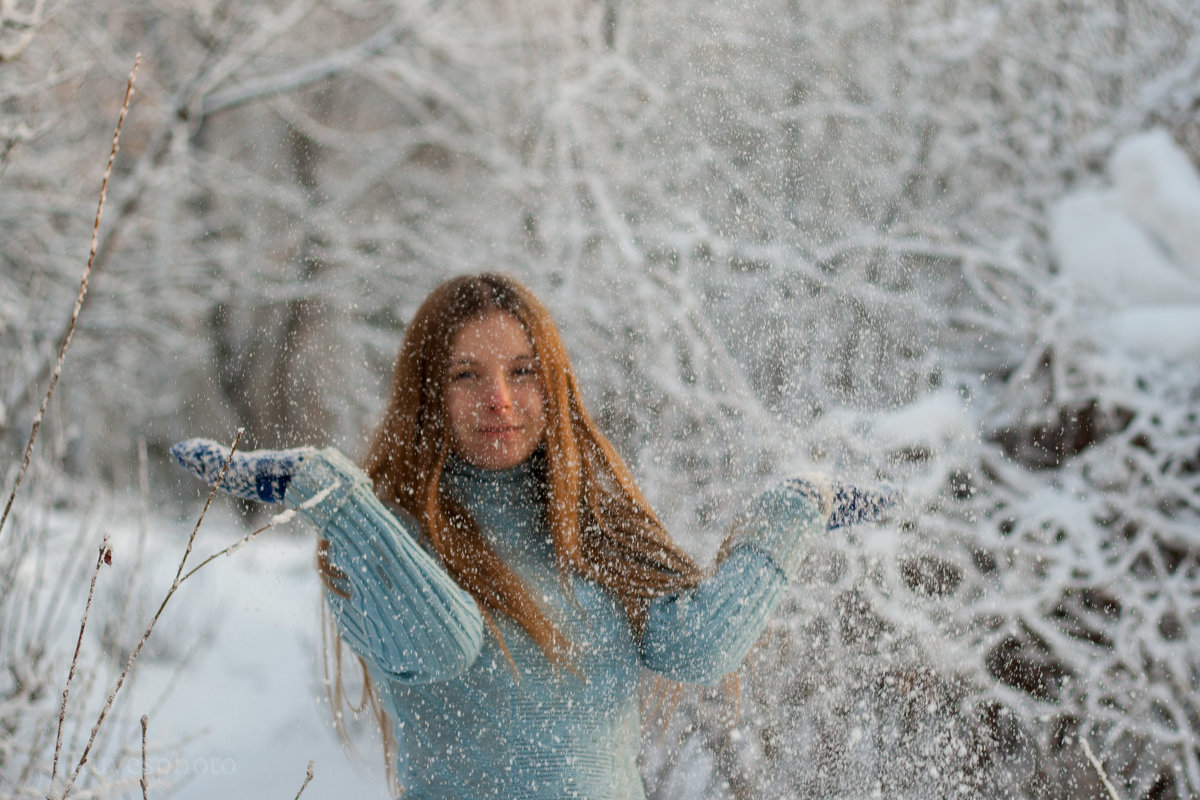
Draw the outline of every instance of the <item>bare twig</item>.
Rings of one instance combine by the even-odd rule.
[[[176,576],[140,639],[130,654],[92,729],[88,740],[67,783],[57,796],[57,800],[63,800],[69,793],[87,760],[98,734],[113,706],[116,697],[123,685],[125,680],[153,631],[166,606],[185,579],[195,572],[181,577],[188,556],[192,550],[195,538],[221,482],[224,478],[244,430],[239,428],[230,449],[230,453],[223,466],[217,480],[210,491],[203,508],[189,536],[185,551],[178,566]],[[48,795],[47,800],[54,800],[54,795]]]
[[[1121,800],[1115,788],[1109,780],[1098,758],[1094,755],[1086,738],[1081,737],[1080,740],[1085,754],[1091,764],[1098,774],[1111,800]]]
[[[141,730],[141,776],[140,785],[142,790],[143,800],[148,800],[147,763],[147,737],[148,717],[144,715],[140,718]]]
[[[313,769],[314,761],[310,759],[308,765],[305,779],[295,797],[294,800],[298,800],[310,781],[313,779]]]
[[[295,515],[296,511],[306,509],[318,504],[340,485],[336,480],[332,485],[328,486],[295,508],[289,508],[275,515],[264,525],[250,532],[236,542],[210,555],[180,578],[179,583],[183,582],[212,561],[221,556],[231,554],[238,549],[263,532],[278,525],[289,522]]]
[[[180,578],[178,583],[182,583],[213,560],[221,556],[230,554],[263,532],[282,522],[286,521],[291,518],[282,514],[274,518],[266,524],[250,532],[236,542],[210,555]]]
[[[97,578],[102,566],[111,563],[111,549],[108,535],[105,534],[99,549],[98,557],[91,576],[88,595],[80,624],[77,642],[69,670],[68,676],[63,689],[52,768],[51,783],[52,788],[57,776],[65,724],[66,711],[71,684],[75,675],[84,634],[94,594]]]
[[[19,487],[31,461],[32,451],[49,402],[61,373],[66,353],[72,340],[75,328],[88,287],[88,281],[96,257],[99,229],[107,193],[108,183],[116,157],[121,129],[130,105],[135,77],[142,57],[139,52],[129,76],[124,99],[114,133],[109,159],[102,181],[99,200],[92,235],[89,257],[81,278],[80,287],[69,324],[61,345],[50,383],[39,410],[33,422],[30,436],[23,455],[21,466],[18,471],[3,512],[0,516],[0,535],[2,533]]]

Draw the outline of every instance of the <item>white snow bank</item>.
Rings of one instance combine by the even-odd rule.
[[[380,749],[363,747],[364,768],[352,762],[335,736],[320,680],[320,589],[313,563],[313,538],[271,531],[256,538],[229,557],[216,560],[181,589],[171,603],[190,618],[202,612],[209,633],[180,672],[177,663],[145,663],[134,695],[124,699],[138,716],[171,684],[161,707],[149,714],[150,766],[170,768],[170,782],[178,788],[169,795],[180,800],[220,797],[293,797],[303,781],[309,759],[315,760],[313,780],[304,791],[305,800],[325,798],[388,798]],[[198,551],[213,549],[208,543],[217,538],[236,541],[244,532],[215,530],[206,521]],[[157,545],[179,548],[183,543],[160,541]]]
[[[973,435],[974,425],[964,401],[955,391],[941,390],[926,395],[909,406],[887,413],[881,413],[872,420],[872,432],[882,445],[891,450],[909,447],[920,447],[935,453],[940,451],[948,444]]]
[[[1063,279],[1073,287],[1092,315],[1080,321],[1098,343],[1106,344],[1135,357],[1156,357],[1174,361],[1200,358],[1200,177],[1189,158],[1165,131],[1155,130],[1131,137],[1116,148],[1109,164],[1113,188],[1083,189],[1062,198],[1050,212],[1050,245]]]
[[[1178,147],[1166,131],[1154,130],[1130,138],[1117,147],[1110,162],[1111,175],[1124,207],[1130,218],[1162,245],[1175,266],[1200,281],[1200,178],[1187,154]]]
[[[1063,276],[1072,282],[1082,295],[1117,308],[1125,308],[1138,305],[1200,302],[1200,283],[1174,265],[1152,237],[1126,213],[1123,200],[1117,192],[1110,190],[1083,190],[1063,198],[1051,212],[1051,245]]]
[[[1170,306],[1144,306],[1117,311],[1102,324],[1097,332],[1099,336],[1109,339],[1127,352],[1137,356],[1150,357],[1156,356],[1172,361],[1192,360],[1200,363],[1200,304]]]

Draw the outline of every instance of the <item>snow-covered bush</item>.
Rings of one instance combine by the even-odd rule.
[[[984,429],[1003,451],[980,459],[977,468],[988,484],[973,504],[985,523],[980,543],[997,572],[991,598],[1012,597],[1003,623],[977,639],[998,698],[1013,689],[1027,696],[1019,704],[1052,754],[1087,736],[1107,754],[1111,768],[1137,797],[1188,796],[1200,790],[1200,752],[1196,747],[1200,709],[1200,678],[1187,644],[1200,613],[1196,592],[1200,574],[1200,385],[1195,368],[1200,349],[1200,248],[1196,248],[1194,214],[1200,211],[1200,179],[1192,162],[1165,131],[1159,130],[1129,138],[1114,149],[1109,168],[1112,189],[1079,188],[1063,198],[1051,215],[1051,242],[1062,280],[1025,369],[1011,376]]]
[[[863,460],[873,444],[889,454],[894,468],[917,459],[920,465],[905,484],[914,503],[887,528],[821,544],[812,553],[807,583],[752,666],[741,724],[719,736],[723,699],[719,695],[686,710],[692,738],[718,754],[712,778],[733,797],[765,792],[802,797],[1088,796],[1103,789],[1081,746],[1088,740],[1127,797],[1189,797],[1197,793],[1200,678],[1189,642],[1199,617],[1200,540],[1200,383],[1196,372],[1200,327],[1191,221],[1144,215],[1146,206],[1196,207],[1200,189],[1194,166],[1162,130],[1130,137],[1115,148],[1111,161],[1113,189],[1078,188],[1053,207],[1048,223],[1058,277],[1043,286],[1046,314],[1032,331],[1028,356],[1002,376],[962,377],[961,390],[936,392],[900,411],[826,421],[825,437]],[[666,797],[680,783],[662,754],[656,762]],[[1152,181],[1129,185],[1121,175],[1152,176]]]
[[[82,502],[84,514],[57,508],[53,497],[64,489],[52,472],[35,468],[0,537],[0,687],[0,791],[8,798],[58,797],[86,747],[89,756],[73,787],[79,795],[99,798],[133,796],[142,777],[137,717],[131,708],[120,704],[92,743],[88,742],[98,715],[148,615],[144,591],[152,565],[145,552],[145,518],[109,507],[111,499],[97,493]],[[148,657],[178,660],[192,632],[185,628],[163,638]],[[104,525],[118,521],[122,527],[115,561]],[[92,576],[103,556],[100,546],[110,553],[104,575]],[[90,600],[89,628],[81,633],[81,619]],[[152,768],[147,780],[157,789],[163,780]],[[89,583],[98,578],[89,597]]]
[[[742,497],[786,470],[816,465],[860,480],[890,479],[906,487],[910,505],[890,524],[824,543],[743,682],[741,722],[727,732],[722,698],[685,693],[667,736],[646,746],[655,797],[696,791],[737,796],[1082,796],[1097,779],[1078,749],[1085,736],[1132,798],[1196,794],[1196,677],[1185,650],[1195,631],[1196,387],[1194,364],[1194,192],[1181,166],[1200,152],[1196,112],[1200,11],[1191,0],[788,2],[433,4],[387,0],[305,0],[289,3],[91,3],[87,15],[68,3],[1,49],[0,260],[0,429],[7,454],[23,434],[30,395],[51,359],[91,222],[75,198],[94,189],[87,140],[105,141],[107,96],[95,87],[121,81],[136,48],[147,52],[142,95],[131,123],[76,363],[61,392],[68,419],[55,454],[69,469],[127,481],[138,433],[155,453],[177,436],[248,426],[253,446],[321,439],[355,450],[375,416],[402,325],[430,287],[453,272],[494,268],[514,273],[547,299],[565,334],[595,411],[682,542],[711,555]]]

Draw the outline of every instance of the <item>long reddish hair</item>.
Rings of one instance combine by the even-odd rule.
[[[642,495],[627,467],[587,414],[560,335],[547,310],[529,290],[508,276],[486,273],[455,278],[437,287],[419,308],[408,329],[396,363],[387,411],[369,446],[363,465],[381,499],[397,504],[418,520],[447,572],[476,599],[484,611],[507,614],[527,632],[552,661],[562,660],[565,644],[517,575],[497,556],[466,511],[452,502],[441,488],[442,471],[452,448],[443,406],[453,340],[465,324],[497,311],[512,315],[527,332],[537,361],[546,407],[545,457],[546,511],[562,578],[574,572],[605,586],[621,602],[635,628],[640,631],[649,599],[695,584],[701,573],[695,562],[674,543]]]
[[[563,582],[573,574],[595,581],[617,597],[639,635],[650,599],[695,585],[703,575],[698,565],[672,540],[638,488],[627,466],[594,424],[584,406],[562,339],[547,310],[527,288],[505,275],[487,273],[453,278],[434,289],[417,311],[406,332],[396,363],[387,408],[362,463],[382,501],[400,506],[418,522],[445,570],[475,598],[489,623],[495,613],[507,615],[527,633],[552,663],[569,665],[569,641],[550,621],[523,581],[493,550],[468,512],[448,497],[442,486],[442,472],[452,449],[444,402],[453,340],[464,325],[496,311],[510,314],[525,328],[538,363],[547,419],[544,447],[545,512]],[[391,740],[385,714],[374,696],[371,705],[380,719],[386,745]],[[318,555],[324,575],[330,576],[328,563]],[[341,693],[340,673],[333,688],[337,698]]]

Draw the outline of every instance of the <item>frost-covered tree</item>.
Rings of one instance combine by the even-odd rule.
[[[740,721],[726,725],[722,698],[686,693],[660,743],[646,747],[652,792],[663,799],[707,781],[709,794],[739,796],[1090,796],[1096,779],[1077,746],[1085,736],[1130,797],[1184,797],[1198,792],[1196,677],[1185,651],[1195,633],[1196,381],[1185,362],[1122,357],[1090,322],[1089,300],[1058,276],[1071,254],[1051,241],[1060,199],[1103,179],[1119,142],[1157,125],[1195,161],[1199,10],[1188,0],[818,2],[700,2],[677,8],[610,0],[504,4],[331,0],[255,3],[45,2],[0,27],[0,432],[5,453],[17,452],[52,360],[86,250],[92,196],[123,78],[138,49],[145,60],[82,326],[47,456],[74,472],[127,481],[139,435],[156,451],[178,436],[246,426],[254,446],[329,441],[354,452],[374,418],[400,331],[418,299],[449,273],[483,269],[511,271],[546,297],[565,333],[595,411],[674,530],[696,552],[713,554],[742,496],[777,473],[813,466],[902,483],[911,503],[893,524],[815,547],[809,575],[744,677]]]

